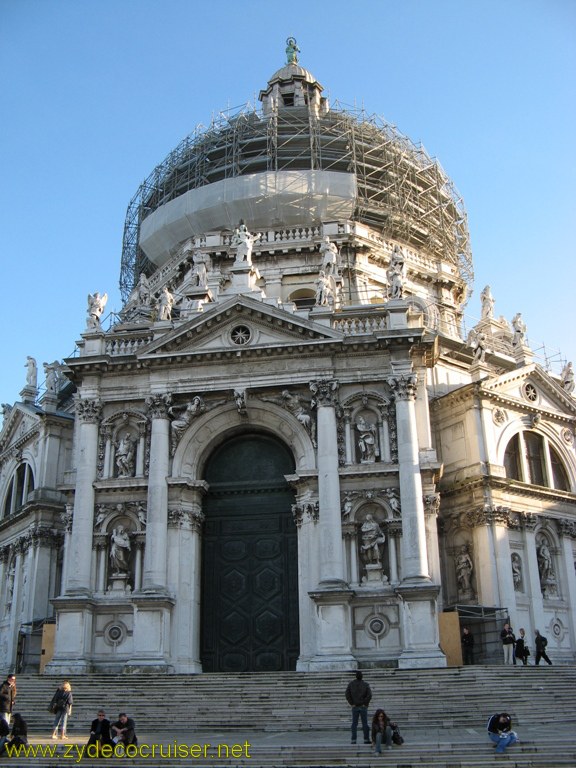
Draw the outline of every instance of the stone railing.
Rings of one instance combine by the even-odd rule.
[[[105,344],[105,353],[111,356],[119,356],[135,354],[139,348],[149,343],[153,339],[152,333],[148,332],[144,335],[132,336],[124,336],[120,338],[107,338]]]

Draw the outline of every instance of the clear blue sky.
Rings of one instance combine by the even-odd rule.
[[[496,300],[495,313],[509,318],[522,311],[532,348],[546,344],[547,353],[576,361],[574,316],[576,192],[576,0],[269,0],[202,0],[0,0],[0,256],[2,265],[0,402],[15,402],[25,382],[25,356],[34,355],[40,364],[69,356],[85,326],[87,293],[108,292],[108,309],[121,309],[118,286],[124,217],[129,202],[142,180],[199,123],[206,125],[217,111],[252,100],[283,61],[286,37],[295,36],[301,49],[300,63],[315,74],[331,99],[358,105],[383,117],[438,159],[463,198],[468,214],[476,276],[474,293],[467,307],[468,327],[479,315],[479,293],[488,282]]]

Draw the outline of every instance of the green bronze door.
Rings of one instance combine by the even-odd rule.
[[[283,444],[267,436],[251,435],[232,438],[217,449],[208,462],[205,473],[210,489],[204,502],[205,519],[202,559],[202,631],[201,650],[203,670],[229,672],[294,670],[299,651],[297,544],[296,528],[290,510],[294,497],[283,477],[294,470],[293,458]]]

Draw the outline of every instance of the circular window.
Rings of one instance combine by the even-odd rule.
[[[251,331],[247,326],[243,325],[239,325],[234,328],[231,332],[231,338],[234,344],[239,345],[246,345],[250,341],[251,337]]]
[[[525,398],[531,402],[535,402],[538,397],[537,391],[533,384],[526,382],[523,386],[522,390]]]
[[[126,627],[120,623],[113,623],[106,626],[104,630],[104,639],[107,644],[114,646],[116,646],[122,643],[126,637],[127,633]]]
[[[385,616],[378,615],[374,615],[367,620],[366,627],[367,633],[374,638],[380,638],[387,634],[389,630],[389,623]]]

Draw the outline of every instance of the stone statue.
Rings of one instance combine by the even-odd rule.
[[[335,295],[330,278],[326,276],[325,272],[322,269],[316,282],[316,289],[315,306],[322,306],[333,305]]]
[[[350,519],[353,510],[353,506],[352,497],[348,494],[346,494],[342,510],[342,517],[345,518]]]
[[[100,329],[100,318],[103,313],[105,307],[108,300],[108,297],[106,293],[102,296],[97,291],[93,295],[89,294],[87,300],[88,306],[87,328]]]
[[[487,285],[483,290],[480,297],[481,299],[481,319],[489,319],[493,317],[493,312],[495,301],[491,293],[490,285]]]
[[[297,395],[293,395],[287,390],[282,390],[282,396],[284,405],[296,418],[304,427],[309,434],[312,434],[312,419],[310,413],[306,411]]]
[[[111,536],[110,558],[114,576],[115,575],[128,574],[130,567],[129,561],[131,548],[129,536],[123,525],[119,525],[118,527],[113,529]]]
[[[59,389],[61,366],[57,360],[52,363],[43,363],[43,366],[45,374],[45,381],[46,391],[49,393],[56,393]]]
[[[10,413],[12,409],[12,405],[6,403],[2,403],[4,404],[1,404],[2,414],[3,419],[6,420]]]
[[[338,254],[338,249],[336,245],[330,241],[329,237],[325,236],[323,241],[320,246],[319,251],[323,258],[321,270],[327,275],[331,275],[333,276],[337,274]]]
[[[136,289],[136,296],[139,306],[149,307],[151,300],[151,293],[148,279],[144,273],[141,273],[139,279]]]
[[[402,299],[404,292],[404,286],[406,275],[406,268],[405,259],[402,251],[399,246],[394,246],[393,252],[387,272],[387,276],[389,283],[388,298],[392,300],[397,299]]]
[[[234,231],[231,241],[232,246],[236,247],[236,262],[246,262],[247,265],[252,265],[252,252],[254,243],[262,237],[261,233],[254,235],[249,232],[244,222],[240,222],[238,227]]]
[[[386,488],[386,494],[390,508],[394,516],[400,516],[400,502],[396,491],[391,488]]]
[[[192,257],[192,266],[185,277],[184,283],[190,282],[191,284],[200,288],[207,288],[207,269],[205,261],[202,259],[202,255],[199,251],[195,251]]]
[[[297,64],[298,60],[297,54],[301,51],[300,50],[297,45],[295,38],[289,37],[286,41],[286,50],[287,64]]]
[[[474,361],[479,362],[484,362],[487,349],[487,336],[485,333],[472,330],[470,334],[470,342],[471,346],[474,351]]]
[[[469,554],[467,545],[462,545],[459,553],[456,557],[456,575],[459,591],[464,592],[471,592],[471,581],[473,570],[473,564]]]
[[[553,581],[555,577],[553,570],[552,557],[546,540],[542,538],[537,548],[537,557],[540,581],[543,586],[549,581]]]
[[[573,394],[575,387],[575,378],[574,373],[573,366],[572,362],[568,362],[565,366],[561,374],[561,384],[564,390],[568,394]]]
[[[373,517],[369,512],[361,528],[361,545],[360,549],[364,560],[367,564],[381,564],[381,554],[380,547],[385,543],[385,536],[378,523]]]
[[[172,311],[175,300],[173,294],[169,291],[167,286],[164,286],[160,294],[158,301],[158,320],[161,321],[171,320],[172,316]]]
[[[520,557],[516,552],[511,555],[511,563],[513,580],[514,588],[516,591],[520,590],[521,585],[522,581],[522,563]]]
[[[37,364],[35,358],[27,355],[27,361],[25,365],[27,370],[26,377],[26,385],[31,388],[37,389]]]
[[[135,450],[136,444],[130,433],[126,432],[122,438],[121,436],[116,445],[116,450],[115,459],[118,477],[133,477],[135,468]]]
[[[195,396],[185,405],[178,405],[172,406],[168,409],[168,413],[173,419],[171,425],[171,450],[173,455],[182,435],[194,418],[205,410],[205,406],[204,402],[200,396]]]
[[[521,317],[521,313],[517,313],[514,317],[512,321],[512,326],[514,333],[512,341],[512,346],[516,347],[524,345],[526,332],[527,329],[525,324]]]
[[[356,428],[359,433],[358,445],[362,463],[374,463],[376,456],[376,425],[367,423],[363,416],[359,416],[356,424]]]
[[[246,406],[246,390],[236,389],[234,391],[234,398],[237,408],[239,415],[246,415],[247,411]]]

